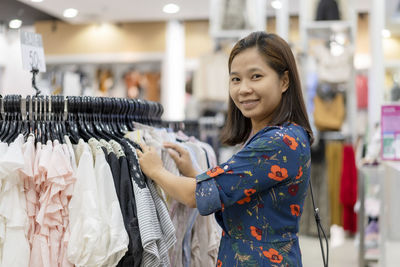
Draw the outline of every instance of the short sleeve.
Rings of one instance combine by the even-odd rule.
[[[250,202],[254,196],[279,184],[288,183],[294,179],[300,179],[302,174],[302,168],[309,160],[310,155],[307,152],[308,142],[305,137],[304,131],[293,131],[288,128],[275,127],[257,134],[245,147],[226,162],[201,174],[196,177],[197,182],[196,191],[196,203],[199,210],[200,214],[205,215],[212,213],[235,204],[242,205]]]

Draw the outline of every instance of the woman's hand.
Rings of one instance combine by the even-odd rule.
[[[140,166],[143,173],[149,178],[153,180],[156,180],[158,176],[158,173],[163,171],[164,170],[163,163],[155,148],[153,147],[148,146],[144,144],[140,144],[142,151],[138,150],[139,149],[136,150],[138,157]]]
[[[168,148],[169,153],[175,162],[181,174],[184,176],[193,178],[197,176],[198,172],[194,169],[190,155],[188,151],[182,147],[174,143],[165,142],[164,145],[165,148]]]

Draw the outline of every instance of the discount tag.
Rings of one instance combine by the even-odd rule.
[[[22,57],[23,69],[30,71],[36,69],[42,72],[46,71],[45,59],[44,55],[43,44],[41,35],[31,32],[25,32],[21,31],[21,47]]]

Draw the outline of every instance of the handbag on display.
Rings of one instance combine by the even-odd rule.
[[[318,130],[323,131],[339,131],[343,123],[345,116],[345,106],[343,94],[338,92],[331,100],[323,99],[317,95],[314,98],[314,123]]]

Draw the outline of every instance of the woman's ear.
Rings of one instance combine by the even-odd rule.
[[[285,71],[282,76],[281,79],[281,85],[282,93],[286,92],[289,86],[289,80],[288,71]]]

